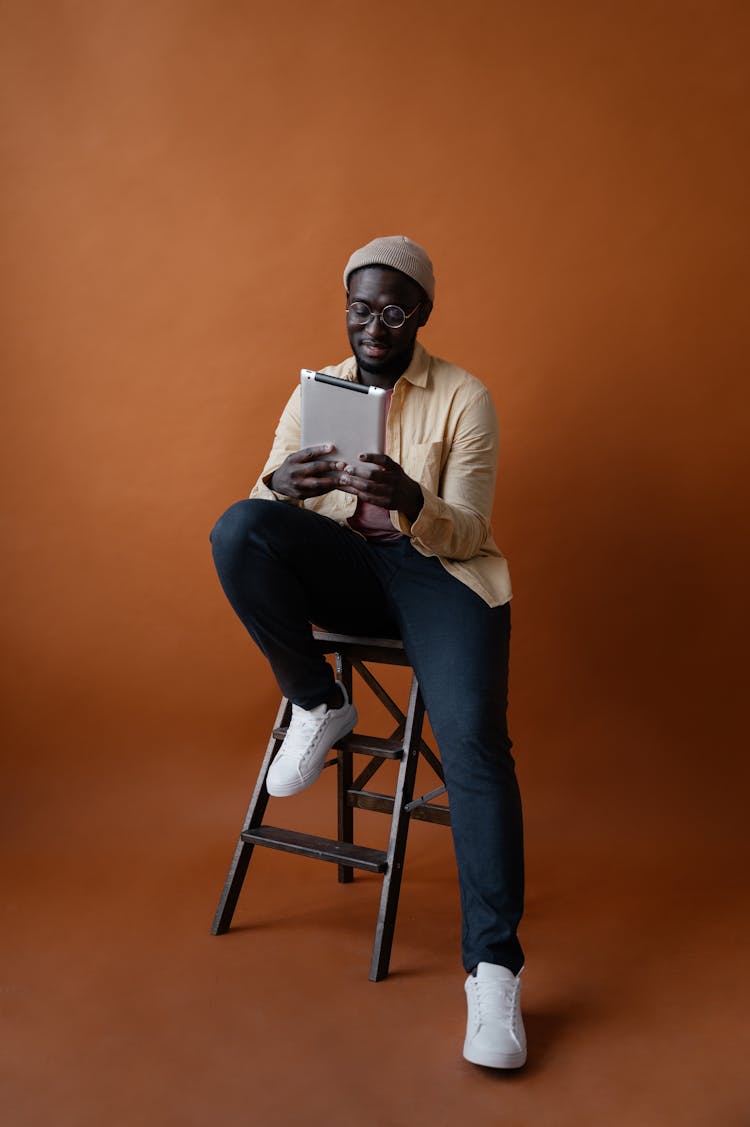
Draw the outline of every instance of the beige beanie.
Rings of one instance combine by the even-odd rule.
[[[434,301],[435,282],[432,263],[424,249],[416,243],[404,236],[389,236],[376,238],[352,254],[344,271],[344,285],[348,293],[349,276],[356,270],[368,266],[380,265],[393,268],[403,273],[415,281],[426,293],[431,303]]]

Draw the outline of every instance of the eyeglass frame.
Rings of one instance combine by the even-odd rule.
[[[373,317],[380,319],[381,323],[386,328],[395,331],[402,329],[407,320],[414,315],[423,303],[419,301],[411,312],[407,314],[402,307],[394,304],[389,304],[379,313],[372,311],[366,302],[356,301],[345,307],[346,316],[350,316],[351,305],[362,305],[369,311],[369,315],[365,321],[354,321],[352,322],[360,327],[368,326]],[[391,308],[397,309],[403,314],[403,321],[397,326],[393,326],[389,325],[383,320],[385,312]]]

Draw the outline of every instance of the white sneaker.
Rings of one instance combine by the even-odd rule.
[[[520,978],[503,966],[480,962],[477,967],[476,976],[469,975],[465,984],[468,1007],[467,1029],[463,1052],[463,1057],[473,1063],[488,1067],[512,1069],[521,1067],[526,1061],[526,1039],[520,1008]]]
[[[345,702],[339,709],[328,708],[324,703],[308,711],[293,704],[291,719],[285,739],[268,772],[266,785],[269,795],[280,797],[296,794],[314,783],[321,773],[328,752],[337,741],[352,730],[358,718],[356,709],[350,702],[347,692],[342,683],[337,681]]]

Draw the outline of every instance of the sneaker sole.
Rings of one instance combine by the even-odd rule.
[[[527,1055],[526,1050],[520,1050],[514,1053],[494,1053],[475,1048],[465,1044],[463,1051],[464,1058],[471,1063],[481,1066],[508,1070],[521,1068],[526,1063]]]
[[[323,769],[323,765],[317,772],[304,779],[296,783],[282,784],[270,787],[266,779],[266,788],[270,797],[288,797],[301,792],[310,787],[320,776]]]

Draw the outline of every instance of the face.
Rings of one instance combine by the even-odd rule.
[[[387,328],[380,319],[372,317],[366,325],[356,325],[347,317],[348,336],[358,366],[360,377],[364,383],[378,386],[391,387],[408,366],[411,361],[419,328],[426,323],[430,312],[430,306],[422,289],[411,279],[398,271],[378,266],[359,269],[350,278],[347,304],[357,301],[366,303],[373,313],[381,313],[387,305],[399,305],[407,315],[420,303],[419,309],[398,329]]]

